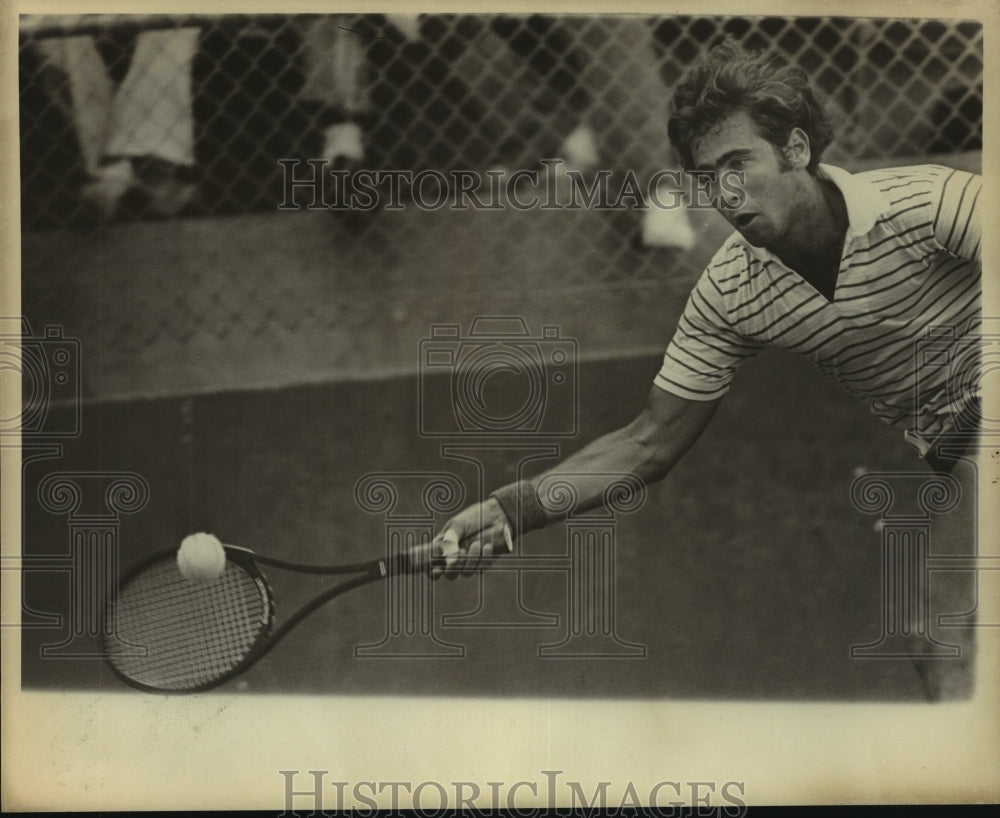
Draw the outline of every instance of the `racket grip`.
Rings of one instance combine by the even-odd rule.
[[[396,575],[400,575],[410,573],[417,573],[420,569],[415,560],[411,559],[410,553],[406,551],[402,551],[385,560],[380,560],[379,563],[383,576]]]
[[[393,565],[387,565],[387,570],[391,572],[414,572],[420,570],[425,566],[415,564],[408,554],[398,554]],[[505,525],[503,530],[504,542],[502,546],[495,546],[494,553],[499,556],[506,554],[513,553],[514,549],[512,531],[509,525]],[[443,554],[431,554],[429,568],[445,568],[447,563]],[[474,541],[475,537],[466,538],[465,544],[467,545]]]

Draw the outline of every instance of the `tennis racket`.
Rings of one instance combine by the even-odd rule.
[[[209,582],[195,582],[181,574],[175,549],[156,555],[143,562],[123,578],[104,629],[104,655],[115,674],[128,685],[151,692],[185,693],[211,689],[248,669],[275,647],[295,626],[320,607],[348,591],[396,574],[415,573],[406,554],[359,563],[327,566],[305,565],[267,557],[237,546],[225,545],[226,566],[219,577]],[[352,576],[318,594],[275,629],[275,599],[260,565],[306,574]]]

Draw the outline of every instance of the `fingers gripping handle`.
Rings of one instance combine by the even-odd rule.
[[[435,540],[431,550],[430,567],[435,572],[443,570],[448,566],[448,557],[465,553],[483,538],[479,533],[463,537],[461,542],[452,530],[448,528],[440,538]],[[503,528],[503,541],[499,543],[494,542],[487,544],[491,547],[493,555],[499,555],[512,553],[514,549],[513,534],[510,526],[505,524]]]

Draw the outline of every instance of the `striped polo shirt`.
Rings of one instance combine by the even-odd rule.
[[[878,418],[904,431],[905,438],[923,457],[939,436],[956,430],[956,417],[970,410],[979,396],[978,330],[981,322],[981,230],[976,210],[981,188],[980,176],[934,165],[887,169],[856,174],[822,164],[818,172],[836,184],[845,198],[849,222],[835,293],[830,302],[768,250],[752,246],[736,232],[717,252],[693,289],[655,380],[657,386],[683,398],[706,401],[725,395],[740,363],[770,344],[810,358],[823,373],[842,384],[849,393],[865,401]]]

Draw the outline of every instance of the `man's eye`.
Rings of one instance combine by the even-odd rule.
[[[737,171],[742,171],[747,167],[748,161],[742,158],[740,159],[734,159],[730,164],[730,169]]]

